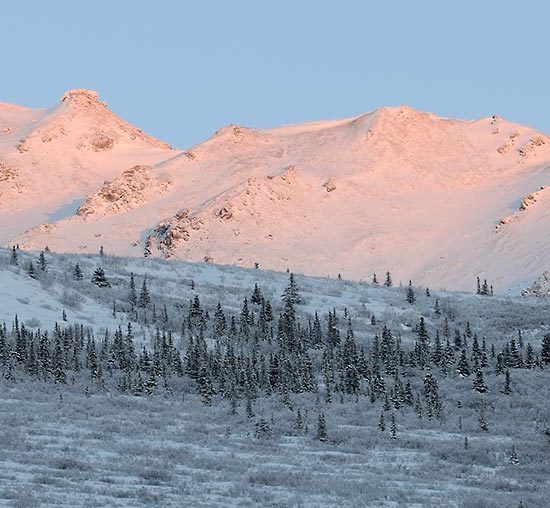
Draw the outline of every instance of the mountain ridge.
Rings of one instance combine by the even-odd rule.
[[[23,248],[96,253],[102,245],[110,254],[162,257],[267,268],[367,280],[390,269],[397,280],[452,289],[471,289],[476,276],[490,279],[498,292],[518,292],[546,270],[550,244],[545,240],[544,226],[550,219],[550,202],[542,192],[534,205],[520,211],[521,203],[547,184],[550,171],[550,139],[545,134],[495,116],[474,120],[454,120],[404,106],[392,106],[344,119],[283,126],[270,129],[252,129],[232,124],[221,128],[207,140],[182,152],[160,142],[151,144],[139,129],[127,131],[114,121],[112,143],[94,138],[81,146],[67,143],[66,152],[81,157],[96,175],[93,185],[73,182],[82,171],[69,172],[75,191],[58,205],[76,204],[71,209],[49,221],[32,220],[13,234],[0,234],[3,244],[19,243]],[[106,108],[93,91],[69,91],[63,96],[79,108]],[[39,161],[49,142],[35,136],[31,151]],[[0,141],[0,162],[16,160],[27,153],[5,157]],[[67,142],[61,133],[53,142]]]

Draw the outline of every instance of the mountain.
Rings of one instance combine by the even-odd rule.
[[[497,292],[519,292],[549,267],[550,247],[546,232],[550,219],[550,190],[546,188],[550,169],[550,140],[546,135],[496,116],[473,121],[446,119],[403,106],[386,108],[352,118],[259,130],[232,125],[220,129],[210,139],[186,151],[175,151],[118,120],[99,102],[95,93],[78,91],[67,93],[60,106],[41,116],[9,105],[0,108],[2,118],[16,117],[19,126],[8,133],[11,144],[3,142],[0,159],[6,161],[4,188],[12,186],[4,202],[12,210],[13,226],[3,228],[1,241],[26,248],[76,252],[97,252],[102,245],[107,253],[130,256],[151,256],[278,269],[317,275],[369,280],[375,272],[380,280],[388,269],[396,282],[412,279],[416,284],[471,291],[477,275],[487,280]],[[49,220],[42,220],[46,208]]]
[[[74,213],[87,194],[95,192],[101,187],[106,179],[111,179],[130,166],[139,163],[153,164],[169,157],[172,152],[170,146],[153,138],[114,115],[99,98],[96,92],[85,90],[70,90],[64,94],[59,104],[51,109],[33,109],[0,103],[0,241],[5,242],[29,228],[41,223],[48,224]]]

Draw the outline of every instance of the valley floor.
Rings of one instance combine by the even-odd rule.
[[[101,394],[84,396],[75,386],[56,393],[49,385],[29,387],[24,384],[10,384],[2,381],[0,392],[0,504],[19,507],[50,506],[396,506],[517,507],[522,500],[526,507],[543,506],[550,495],[550,466],[545,452],[526,442],[516,441],[521,461],[516,466],[509,463],[510,437],[493,434],[471,434],[468,450],[463,447],[464,432],[445,432],[436,424],[405,419],[395,441],[377,428],[378,414],[369,401],[334,403],[327,417],[329,440],[324,443],[315,440],[315,406],[309,408],[309,432],[292,432],[294,412],[282,406],[276,396],[258,403],[255,411],[276,422],[272,436],[260,438],[253,435],[243,407],[232,416],[228,405],[205,406],[192,395],[181,398],[147,397]],[[297,397],[303,409],[308,399]]]

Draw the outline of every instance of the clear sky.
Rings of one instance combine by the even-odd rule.
[[[406,104],[448,117],[474,118],[496,114],[550,133],[550,2],[530,0],[347,1],[299,0],[175,0],[13,1],[0,1],[1,46],[0,101],[39,107],[53,106],[67,88],[95,88],[115,112],[150,133],[181,148],[196,144],[227,123],[259,127],[355,115],[386,105]]]

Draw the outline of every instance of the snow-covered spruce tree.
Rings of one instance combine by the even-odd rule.
[[[481,286],[480,293],[478,294],[485,296],[489,296],[490,292],[489,290],[489,286],[486,279],[484,279],[483,283]]]
[[[416,299],[415,293],[412,286],[412,282],[410,280],[406,290],[406,302],[410,304],[411,305],[415,303]]]
[[[299,292],[295,279],[294,274],[290,272],[288,284],[283,293],[282,298],[284,302],[289,302],[293,305],[297,305],[302,303],[302,298]]]
[[[220,339],[224,336],[226,332],[227,322],[226,317],[220,302],[218,301],[217,307],[214,314],[213,337],[216,340]]]
[[[144,308],[148,307],[151,301],[149,293],[146,282],[146,278],[144,278],[137,303],[140,308]]]
[[[396,438],[397,440],[397,427],[395,415],[393,412],[391,415],[391,421],[390,428],[391,438],[395,440]]]
[[[18,254],[15,246],[13,246],[11,252],[10,260],[10,264],[13,265],[17,266],[18,264]]]
[[[418,337],[415,343],[415,348],[416,360],[420,368],[425,368],[429,362],[430,352],[430,338],[426,326],[425,319],[421,315],[417,329],[417,335]]]
[[[128,294],[128,304],[129,302],[131,306],[136,306],[137,304],[137,293],[136,291],[134,274],[135,273],[131,272],[130,277],[129,287]]]
[[[481,399],[479,405],[478,420],[478,424],[481,430],[488,432],[489,430],[489,423],[487,419],[486,412],[485,402],[484,399]]]
[[[37,277],[35,269],[33,264],[32,261],[30,261],[27,268],[27,273],[29,277],[33,279],[37,279]]]
[[[513,337],[509,342],[509,353],[508,357],[507,366],[513,368],[523,368],[523,360],[521,352],[518,349],[516,342]]]
[[[317,423],[316,435],[316,439],[323,442],[327,441],[328,437],[325,417],[323,413],[319,413]]]
[[[39,256],[39,260],[38,265],[41,271],[46,271],[47,267],[47,263],[45,258],[44,251],[41,251]]]
[[[103,288],[106,287],[110,287],[111,285],[107,278],[106,277],[105,273],[102,267],[98,267],[94,272],[94,273],[91,279],[91,282],[99,287]]]
[[[426,405],[426,414],[430,420],[434,417],[437,419],[441,419],[443,406],[439,392],[437,380],[430,372],[424,379],[424,390]]]
[[[542,344],[540,356],[540,360],[542,364],[546,365],[550,365],[550,334],[545,334],[542,340]]]
[[[258,439],[266,439],[270,437],[271,435],[271,428],[268,421],[264,418],[260,418],[260,420],[256,423],[256,427],[255,436]]]
[[[383,409],[379,417],[378,426],[380,430],[380,431],[384,432],[386,428],[385,419],[385,413]]]
[[[470,366],[467,358],[466,351],[467,350],[463,349],[462,350],[457,369],[458,374],[463,377],[468,377],[471,373]]]
[[[261,305],[263,301],[263,296],[261,291],[257,283],[255,283],[253,293],[252,291],[251,300],[250,298],[251,303],[257,305]]]
[[[298,408],[296,418],[293,425],[293,428],[296,433],[300,434],[303,432],[304,428],[304,422],[300,408]]]
[[[74,265],[73,274],[74,279],[78,281],[83,280],[84,276],[82,271],[80,267],[78,262]]]
[[[485,382],[481,368],[476,369],[476,374],[473,383],[473,389],[480,393],[485,393],[489,390]]]
[[[340,374],[342,378],[344,389],[347,394],[358,394],[360,387],[359,362],[359,358],[356,345],[350,323],[347,335],[341,354],[341,361],[339,362],[341,366],[341,370]]]
[[[388,272],[387,270],[384,283],[384,286],[389,287],[390,287],[393,285],[392,278],[389,270]]]

